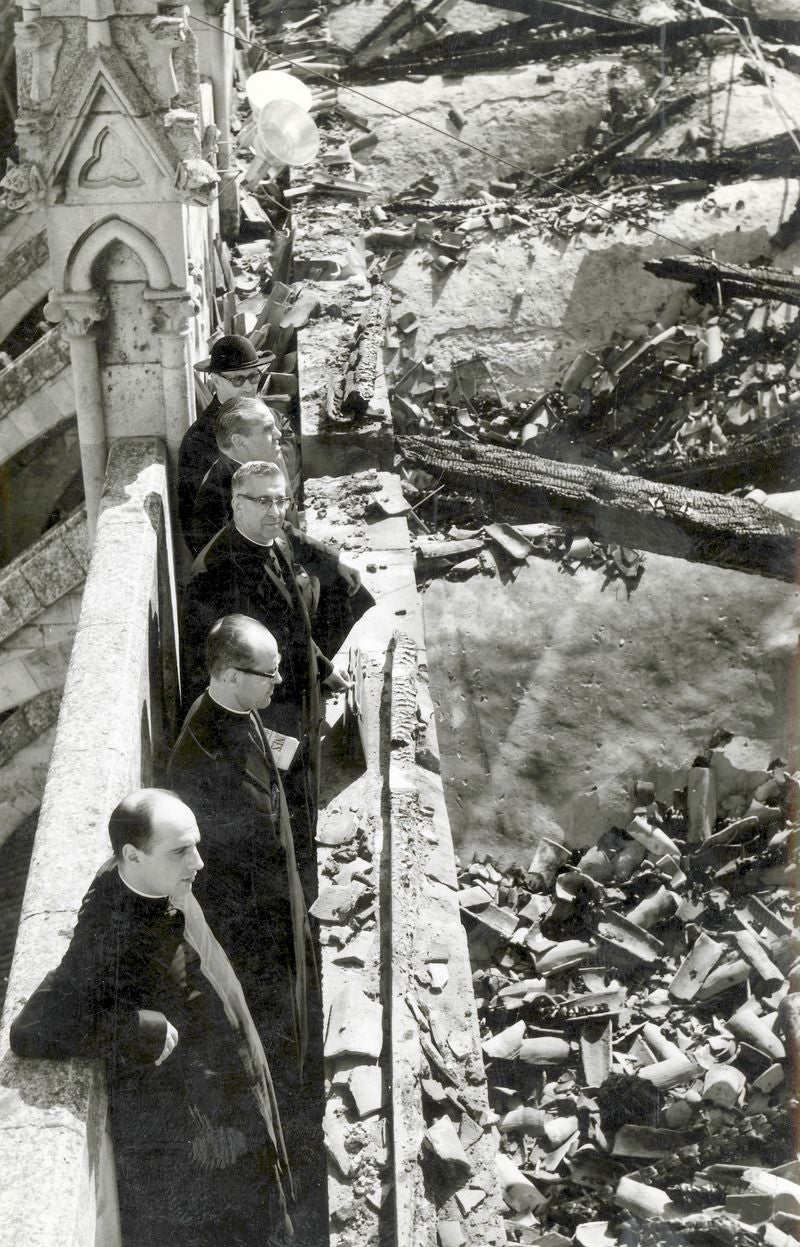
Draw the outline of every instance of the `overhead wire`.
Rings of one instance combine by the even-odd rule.
[[[800,141],[797,136],[799,127],[776,96],[772,86],[771,77],[761,51],[760,42],[753,29],[749,17],[742,14],[746,33],[742,32],[727,15],[720,13],[719,18],[729,31],[738,38],[744,56],[753,56],[763,77],[765,87],[771,106],[785,127],[786,134],[800,154]],[[699,15],[702,11],[702,7],[698,0],[690,0]],[[733,60],[732,56],[731,79],[732,84]],[[727,124],[727,109],[725,119]]]
[[[265,53],[330,85],[338,90],[346,90],[377,106],[424,127],[445,138],[492,160],[527,177],[531,177],[545,185],[563,193],[616,221],[623,222],[696,256],[705,259],[711,258],[700,248],[663,232],[622,211],[608,207],[589,196],[532,169],[526,169],[500,155],[451,133],[446,130],[357,88],[342,82],[307,64],[294,60],[282,52],[277,56],[263,43],[247,38],[240,30],[228,31],[214,22],[189,14],[190,20]]]

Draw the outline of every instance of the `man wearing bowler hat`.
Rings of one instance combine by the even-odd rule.
[[[240,335],[227,335],[219,338],[212,344],[210,357],[195,364],[195,369],[214,392],[214,397],[203,413],[190,427],[182,439],[178,460],[178,508],[180,525],[183,532],[188,530],[197,493],[206,474],[220,455],[213,429],[213,418],[223,403],[231,397],[255,397],[266,371],[275,358],[271,352],[258,352],[247,337]]]

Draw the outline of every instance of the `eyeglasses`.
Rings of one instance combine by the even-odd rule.
[[[257,383],[261,380],[262,372],[256,371],[229,373],[223,372],[219,374],[221,377],[235,388],[238,389],[249,383]]]
[[[274,498],[267,496],[253,496],[238,492],[236,496],[252,501],[257,504],[264,510],[275,510],[277,513],[289,505],[289,498]]]
[[[239,672],[274,681],[279,677],[279,669],[277,668],[269,672],[265,672],[247,668],[236,668]]]

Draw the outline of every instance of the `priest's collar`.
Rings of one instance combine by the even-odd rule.
[[[234,708],[226,704],[213,694],[210,687],[207,690],[209,698],[218,706],[231,714],[243,717],[249,717],[250,712]]]
[[[238,532],[248,544],[262,548],[271,548],[275,543],[274,538],[267,542],[260,542],[255,540],[243,532],[238,526],[234,519],[234,526]]]
[[[157,895],[145,893],[133,886],[122,874],[118,868],[117,873],[120,880],[129,891],[144,899],[151,900],[168,900],[167,894],[159,894]]]

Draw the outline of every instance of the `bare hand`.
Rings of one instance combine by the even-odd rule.
[[[172,1052],[176,1046],[179,1040],[179,1036],[175,1027],[167,1020],[167,1029],[164,1047],[160,1055],[155,1062],[156,1066],[162,1064]]]
[[[324,686],[335,692],[347,691],[353,687],[353,681],[350,677],[347,672],[335,668],[327,678],[323,682]]]

